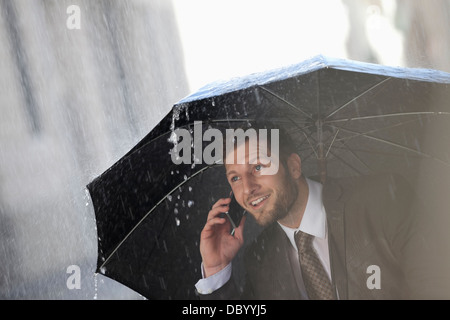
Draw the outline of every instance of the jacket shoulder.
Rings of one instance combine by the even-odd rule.
[[[324,198],[333,198],[345,202],[351,198],[365,200],[376,199],[381,200],[387,198],[395,198],[402,194],[413,194],[413,189],[410,183],[401,175],[394,173],[383,173],[385,174],[367,175],[354,177],[336,178],[329,178],[324,188]]]

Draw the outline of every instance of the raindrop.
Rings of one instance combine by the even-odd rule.
[[[419,124],[422,128],[424,126],[423,117],[421,116],[418,117],[419,123]]]
[[[189,208],[193,206],[194,205],[194,201],[193,200],[189,200],[188,202],[188,206]]]
[[[178,209],[176,207],[174,210],[175,215],[176,214],[178,214]]]
[[[173,109],[172,118],[172,122],[170,128],[172,132],[175,130],[175,123],[178,119],[179,120],[180,111],[182,107],[182,105],[179,105],[179,106]]]
[[[167,198],[169,201],[172,201],[172,196],[170,195],[168,195]]]
[[[176,226],[179,226],[180,224],[180,219],[176,218],[175,217]]]
[[[389,184],[388,189],[390,195],[393,200],[397,199],[396,198],[394,187],[392,184]]]
[[[177,145],[178,143],[178,139],[177,134],[173,131],[170,135],[168,139],[168,142],[173,143],[171,144]]]
[[[190,256],[189,251],[187,246],[185,246],[185,250],[186,256],[189,260]]]
[[[97,300],[98,296],[98,282],[97,275],[99,274],[95,273],[94,274],[94,295],[93,299],[96,300]]]
[[[166,285],[164,279],[161,277],[159,277],[160,285],[163,290],[166,290]]]
[[[189,121],[189,110],[187,106],[187,104],[185,110],[186,119]]]
[[[86,207],[89,206],[90,200],[90,194],[87,188],[85,188],[85,205]]]
[[[418,151],[421,151],[420,144],[417,138],[414,140],[414,141],[416,148]]]
[[[191,193],[192,191],[192,187],[190,185],[188,189]]]

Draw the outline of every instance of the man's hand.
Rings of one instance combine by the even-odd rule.
[[[239,225],[235,230],[234,235],[230,234],[231,228],[231,224],[227,217],[221,217],[221,214],[227,212],[229,209],[230,198],[222,198],[217,201],[209,212],[206,223],[201,233],[200,242],[200,251],[202,258],[205,275],[206,278],[218,272],[227,266],[234,258],[244,242],[243,236],[243,232],[245,220],[245,215],[242,219]]]

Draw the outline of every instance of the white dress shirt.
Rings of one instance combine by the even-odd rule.
[[[322,184],[306,178],[309,189],[307,203],[300,226],[296,229],[287,227],[279,223],[279,224],[289,239],[296,252],[297,248],[294,238],[295,232],[300,230],[314,236],[313,246],[328,275],[331,280],[331,272],[329,254],[326,215],[322,200]],[[205,278],[203,272],[203,264],[201,269],[203,278],[196,283],[196,289],[201,294],[209,294],[223,286],[231,277],[232,263],[217,273],[209,277]],[[298,262],[298,254],[296,256]]]
[[[331,281],[331,271],[329,254],[326,215],[322,200],[322,185],[318,182],[308,179],[306,179],[309,187],[309,193],[306,208],[299,227],[295,229],[284,226],[278,223],[285,232],[296,251],[298,251],[294,237],[295,233],[299,230],[314,236],[313,246]]]

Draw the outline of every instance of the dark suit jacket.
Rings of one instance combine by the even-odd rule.
[[[434,257],[429,256],[434,243],[430,243],[427,224],[422,219],[423,210],[410,186],[403,179],[393,175],[381,175],[368,178],[329,179],[323,189],[323,200],[327,215],[327,222],[332,280],[340,299],[406,299],[439,298],[436,288],[440,282],[432,268],[436,262]],[[245,258],[246,274],[245,284],[237,284],[231,280],[221,288],[209,295],[201,295],[202,299],[284,299],[302,299],[298,285],[298,271],[295,267],[292,245],[279,225],[275,223],[263,231],[247,250]],[[377,266],[379,271],[380,289],[374,288],[366,284],[374,271],[367,268],[372,265]]]

